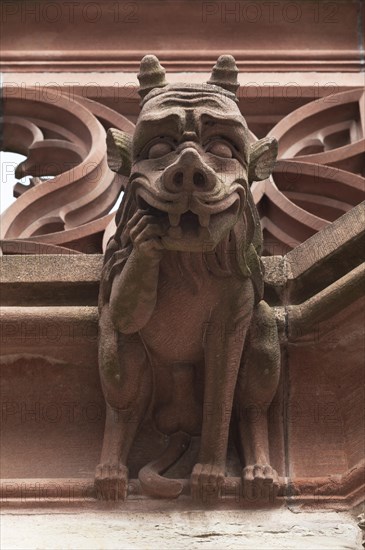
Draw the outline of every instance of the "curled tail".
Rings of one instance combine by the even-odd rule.
[[[150,462],[140,470],[138,477],[143,491],[150,496],[160,498],[177,498],[181,493],[184,486],[181,481],[162,477],[162,474],[178,460],[184,453],[188,447],[191,439],[187,433],[180,431],[171,435],[167,448],[164,451],[156,460]]]

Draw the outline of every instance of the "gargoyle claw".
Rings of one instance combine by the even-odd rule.
[[[243,498],[249,500],[268,500],[272,501],[276,498],[279,488],[279,480],[276,471],[268,464],[255,464],[253,465],[249,465],[244,468],[242,472],[242,486]]]
[[[96,493],[99,500],[105,500],[112,501],[125,500],[127,495],[128,477],[128,471],[127,467],[120,463],[101,463],[96,467],[95,484]]]
[[[221,489],[224,482],[225,474],[223,469],[219,466],[211,464],[201,464],[199,463],[195,465],[191,475],[191,495],[193,500],[205,503],[213,502],[219,498],[221,494]]]

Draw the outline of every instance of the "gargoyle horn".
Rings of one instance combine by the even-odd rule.
[[[218,59],[212,71],[211,77],[207,83],[218,86],[226,90],[235,94],[239,86],[238,80],[237,79],[238,71],[234,57],[230,55],[221,55]]]
[[[139,93],[142,99],[154,88],[161,88],[167,85],[167,82],[165,78],[165,69],[161,65],[157,57],[153,55],[145,55],[141,61],[139,74],[137,76],[140,84]]]

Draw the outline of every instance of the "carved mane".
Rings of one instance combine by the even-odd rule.
[[[230,232],[218,245],[214,251],[202,253],[202,264],[214,277],[225,277],[234,276],[242,278],[251,278],[255,289],[256,300],[261,301],[263,292],[263,266],[261,261],[262,237],[260,222],[251,192],[249,190],[246,206],[237,222]],[[115,276],[122,271],[132,250],[133,246],[126,228],[128,222],[137,210],[137,206],[128,185],[116,215],[116,224],[117,228],[113,237],[109,240],[104,257],[104,263],[101,278],[99,309],[109,300],[112,282]],[[183,257],[187,253],[178,253],[180,262],[185,263]],[[198,257],[199,253],[195,252],[191,254]]]

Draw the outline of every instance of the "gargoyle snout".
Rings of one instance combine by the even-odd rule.
[[[173,164],[166,168],[162,175],[162,183],[167,191],[176,193],[181,192],[204,192],[211,191],[215,187],[217,178],[213,170],[203,163],[198,151],[192,147],[183,150],[178,160]]]

